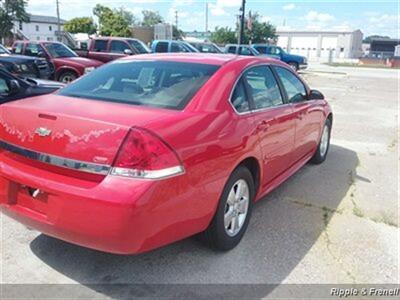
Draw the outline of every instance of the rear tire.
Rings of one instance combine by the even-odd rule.
[[[231,175],[224,189],[218,205],[216,213],[209,227],[202,235],[202,240],[210,247],[216,250],[226,251],[232,249],[238,245],[242,238],[248,226],[251,215],[252,207],[255,194],[254,180],[250,171],[245,166],[239,166]]]
[[[310,161],[314,164],[319,164],[323,163],[326,159],[329,149],[330,145],[331,129],[332,124],[330,119],[326,119],[325,123],[319,144],[314,155],[311,159]]]

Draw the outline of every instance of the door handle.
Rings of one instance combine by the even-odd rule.
[[[260,122],[259,123],[257,127],[259,131],[260,130],[261,132],[261,130],[265,131],[269,129],[268,128],[271,126],[270,121],[264,120],[263,120]]]
[[[297,118],[300,120],[302,120],[304,118],[305,114],[303,113],[301,114],[299,114]]]

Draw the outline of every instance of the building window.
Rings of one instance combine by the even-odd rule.
[[[49,31],[52,31],[52,26],[49,26]]]
[[[35,26],[37,33],[39,30],[39,25],[37,25]]]
[[[47,37],[47,41],[53,41],[53,38],[51,37]]]
[[[340,48],[340,52],[344,52],[344,48],[342,48],[344,47]]]
[[[19,30],[23,30],[23,25],[21,21],[19,23]]]
[[[40,36],[37,36],[37,40],[39,41],[40,40]]]

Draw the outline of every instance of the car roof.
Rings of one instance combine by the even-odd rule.
[[[229,47],[233,46],[238,47],[250,47],[253,45],[245,44],[239,44],[241,45],[237,44],[226,44],[225,48],[226,47],[228,47],[229,45]]]
[[[56,41],[39,40],[33,40],[35,41],[29,40],[17,40],[13,43],[21,43],[28,44],[26,43],[34,44],[51,43],[59,44],[63,44],[62,42]]]
[[[181,43],[187,43],[186,41],[178,40],[155,40],[153,41],[154,43],[159,42],[165,42],[170,43],[174,42]]]
[[[95,37],[90,39],[95,40],[137,40],[141,41],[139,39],[130,37],[113,37],[109,36],[111,37]]]
[[[152,54],[144,54],[132,56],[127,56],[121,59],[122,60],[136,61],[145,60],[171,61],[180,62],[195,63],[199,63],[217,65],[221,66],[229,62],[237,61],[242,60],[246,60],[250,62],[254,61],[255,62],[273,63],[280,64],[278,60],[270,58],[249,56],[243,56],[232,54],[213,54],[211,55],[207,53],[154,53]]]

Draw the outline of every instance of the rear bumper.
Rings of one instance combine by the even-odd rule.
[[[122,254],[135,254],[153,249],[187,237],[203,230],[207,227],[212,217],[214,206],[211,201],[198,197],[184,175],[159,181],[137,180],[110,176],[106,176],[102,182],[86,182],[81,179],[73,178],[40,169],[6,157],[5,153],[0,153],[0,207],[3,213],[20,222],[51,236],[79,245],[107,252]],[[36,199],[29,194],[28,188],[38,189],[42,192]]]

